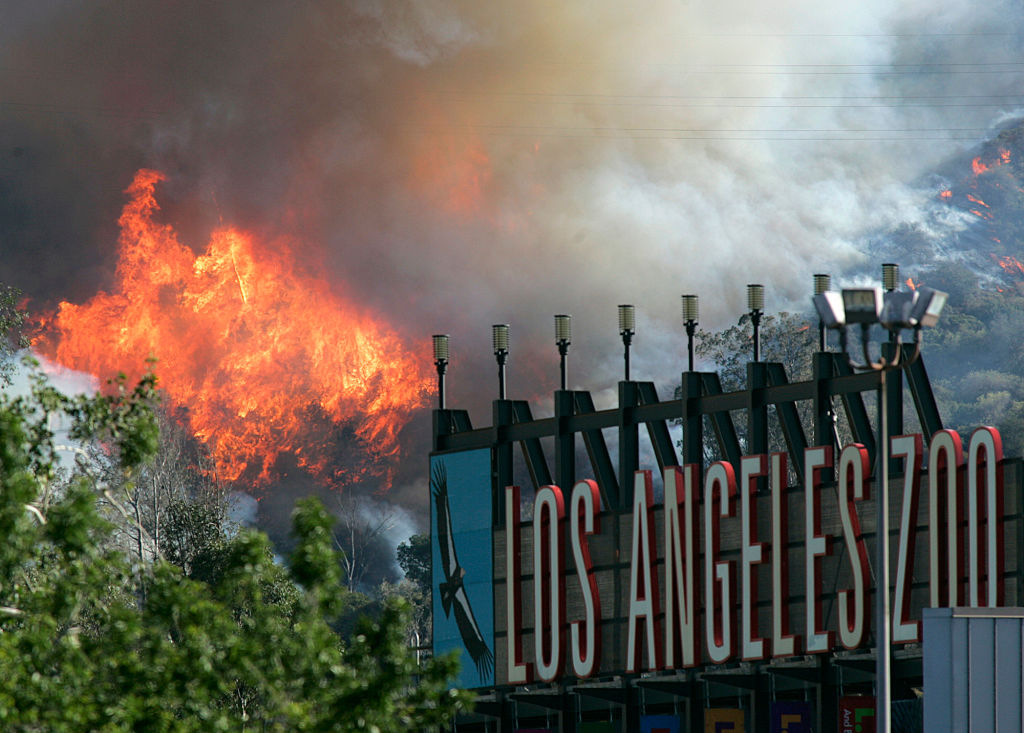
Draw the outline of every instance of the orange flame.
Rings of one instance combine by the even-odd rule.
[[[993,256],[996,260],[998,265],[1007,273],[1016,276],[1024,274],[1024,263],[1011,255]]]
[[[970,194],[967,194],[966,198],[970,201],[977,204],[990,209],[989,205],[982,200]]]
[[[389,485],[398,451],[398,433],[433,390],[428,365],[410,355],[395,333],[378,319],[332,292],[324,279],[301,271],[283,241],[270,246],[238,228],[224,227],[213,232],[205,252],[198,256],[179,242],[172,227],[153,221],[158,205],[153,192],[163,174],[141,169],[126,192],[131,196],[120,217],[119,258],[114,293],[100,292],[84,305],[61,303],[51,331],[36,346],[63,365],[104,377],[141,362],[148,354],[157,357],[160,383],[173,407],[182,408],[194,434],[209,447],[220,476],[230,482],[244,478],[266,483],[279,456],[289,454],[313,475],[336,488],[359,478],[376,478]],[[351,465],[340,464],[338,433],[354,434],[362,458]]]
[[[907,278],[906,283],[911,290],[916,290],[921,283],[915,283],[912,278]]]
[[[952,196],[952,191],[949,189],[945,189],[939,193],[939,196],[944,199],[950,199]]]

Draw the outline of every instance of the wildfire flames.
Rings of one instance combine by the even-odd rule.
[[[222,479],[267,482],[280,455],[289,454],[315,477],[337,487],[358,479],[374,478],[389,485],[398,449],[398,434],[415,408],[423,406],[432,388],[428,365],[412,356],[387,325],[332,292],[325,280],[301,270],[284,242],[268,244],[239,229],[226,226],[213,232],[205,252],[198,256],[178,241],[173,227],[153,221],[159,208],[153,191],[164,175],[141,169],[126,192],[130,198],[120,217],[119,257],[114,292],[100,292],[82,306],[64,302],[35,347],[63,365],[101,376],[141,369],[146,356],[156,356],[158,380],[173,408],[180,408],[193,433],[208,446]],[[361,459],[345,466],[338,458],[338,435],[358,442]]]

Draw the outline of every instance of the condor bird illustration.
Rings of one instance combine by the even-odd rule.
[[[459,563],[454,544],[447,481],[447,473],[444,464],[439,461],[432,467],[431,488],[437,512],[437,538],[445,579],[439,585],[442,606],[446,617],[450,617],[452,610],[463,642],[482,679],[489,679],[493,671],[494,657],[483,636],[473,613],[464,585],[466,571]]]

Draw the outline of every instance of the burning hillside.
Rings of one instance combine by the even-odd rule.
[[[332,291],[325,280],[297,265],[286,241],[265,242],[240,229],[226,226],[213,232],[204,252],[197,255],[179,240],[172,226],[157,222],[158,203],[154,191],[164,175],[152,170],[139,170],[126,192],[130,198],[121,215],[116,287],[80,305],[62,302],[56,315],[45,324],[35,348],[65,366],[105,377],[133,367],[141,373],[147,354],[156,358],[159,382],[172,406],[209,448],[221,478],[264,483],[273,478],[275,463],[286,454],[325,484],[338,487],[357,481],[375,481],[380,489],[391,481],[399,448],[398,435],[416,409],[424,404],[431,387],[424,359],[414,359],[391,327]],[[361,458],[342,462],[338,442],[357,442]]]

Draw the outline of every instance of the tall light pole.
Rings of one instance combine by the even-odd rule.
[[[886,373],[901,366],[900,334],[903,329],[914,329],[914,349],[905,364],[912,363],[920,354],[922,328],[935,325],[948,297],[946,293],[923,287],[911,293],[897,291],[894,286],[884,292],[881,288],[844,289],[841,293],[826,291],[815,294],[813,301],[822,322],[825,326],[839,331],[841,349],[854,370],[879,372],[879,450],[876,458],[877,484],[875,628],[876,648],[876,732],[889,733],[891,724],[891,627],[889,597],[889,533],[888,508],[889,500],[888,467],[889,441],[887,413]],[[888,331],[894,347],[889,357],[881,356],[876,361],[869,355],[869,332],[872,324],[879,324]],[[847,351],[847,325],[860,324],[863,362],[855,362]],[[887,264],[887,276],[894,266]]]
[[[445,334],[436,334],[432,336],[433,346],[434,362],[437,373],[438,381],[438,389],[439,409],[446,410],[445,377],[446,370],[449,360],[449,335]]]

